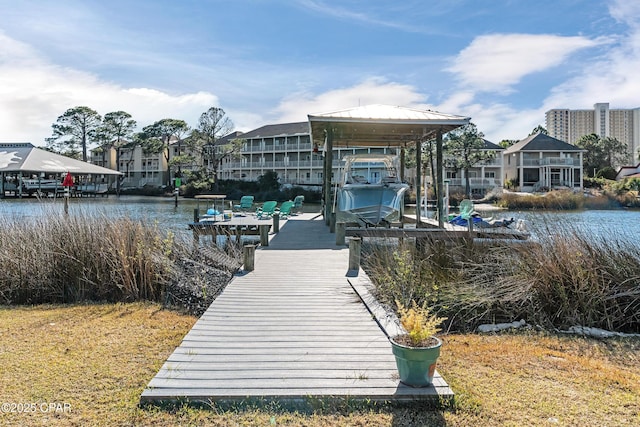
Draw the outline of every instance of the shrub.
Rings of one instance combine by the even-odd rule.
[[[459,242],[432,242],[420,250],[408,248],[408,238],[400,247],[388,242],[377,243],[363,252],[363,266],[374,282],[379,299],[392,307],[388,302],[397,299],[405,304],[406,298],[413,298],[418,305],[434,307],[435,313],[449,317],[448,328],[462,331],[471,330],[481,323],[508,322],[521,319],[548,329],[562,329],[577,325],[627,332],[640,332],[640,265],[637,261],[640,257],[640,247],[633,241],[614,235],[600,236],[586,235],[566,224],[539,224],[533,234],[543,237],[536,241],[512,244],[497,241],[475,246]],[[404,267],[393,254],[401,254],[404,263],[409,264],[416,274],[402,286],[392,280]]]
[[[431,339],[439,330],[439,326],[446,318],[439,317],[435,315],[425,306],[420,307],[413,300],[410,307],[405,307],[401,302],[397,301],[397,306],[400,322],[407,333],[408,343],[402,341],[398,341],[399,337],[395,340],[401,344],[407,344],[413,347],[428,347]]]

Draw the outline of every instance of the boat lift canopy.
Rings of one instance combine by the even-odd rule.
[[[124,173],[61,155],[38,148],[29,143],[0,143],[0,172],[4,172],[61,173],[68,173],[83,175],[122,175]]]
[[[4,198],[5,190],[5,178],[6,174],[17,174],[19,181],[15,188],[22,194],[23,173],[30,174],[62,174],[64,173],[76,175],[124,175],[121,172],[78,160],[51,152],[38,148],[29,143],[0,143],[0,196]]]
[[[313,146],[319,147],[324,146],[324,201],[330,200],[331,183],[332,151],[335,146],[370,147],[396,147],[405,148],[428,140],[437,139],[437,170],[442,171],[442,135],[459,127],[469,124],[471,118],[432,111],[385,105],[375,104],[331,112],[308,115]],[[417,207],[421,206],[421,150],[416,150],[417,179],[416,185]],[[444,178],[441,171],[436,177],[437,181],[438,194],[442,195]],[[440,196],[438,202],[439,221],[441,223],[444,211],[442,196]],[[330,203],[325,203],[325,219],[327,222],[330,215]],[[417,218],[419,225],[420,219],[419,208]]]

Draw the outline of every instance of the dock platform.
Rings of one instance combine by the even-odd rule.
[[[364,271],[348,271],[348,247],[336,245],[335,238],[322,219],[314,219],[310,213],[285,220],[279,233],[271,233],[269,247],[259,247],[255,255],[255,270],[236,276],[196,323],[140,396],[141,403],[184,401],[198,403],[246,401],[251,399],[296,403],[317,399],[343,399],[369,401],[425,401],[434,402],[453,397],[453,392],[437,372],[432,386],[424,388],[411,388],[399,382],[393,354],[386,333],[394,334],[387,323],[385,332],[378,322],[384,325],[385,317],[368,290],[369,280]]]

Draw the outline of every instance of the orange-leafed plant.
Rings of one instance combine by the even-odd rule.
[[[446,318],[437,316],[430,311],[428,307],[420,307],[413,300],[411,307],[406,307],[400,302],[396,300],[400,322],[407,333],[399,336],[395,339],[398,343],[413,347],[430,347],[434,342],[433,336],[440,330],[439,326]]]

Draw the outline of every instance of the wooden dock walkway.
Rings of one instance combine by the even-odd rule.
[[[272,235],[269,246],[256,250],[254,271],[236,276],[196,323],[141,395],[141,403],[187,400],[193,402],[222,402],[259,399],[289,402],[310,399],[343,398],[381,401],[434,400],[451,397],[454,393],[437,373],[433,386],[426,388],[411,388],[399,383],[394,357],[388,339],[362,300],[376,312],[375,302],[366,289],[368,279],[362,271],[348,274],[348,248],[335,245],[335,237],[321,219],[312,220],[310,213],[286,220],[278,234]]]

